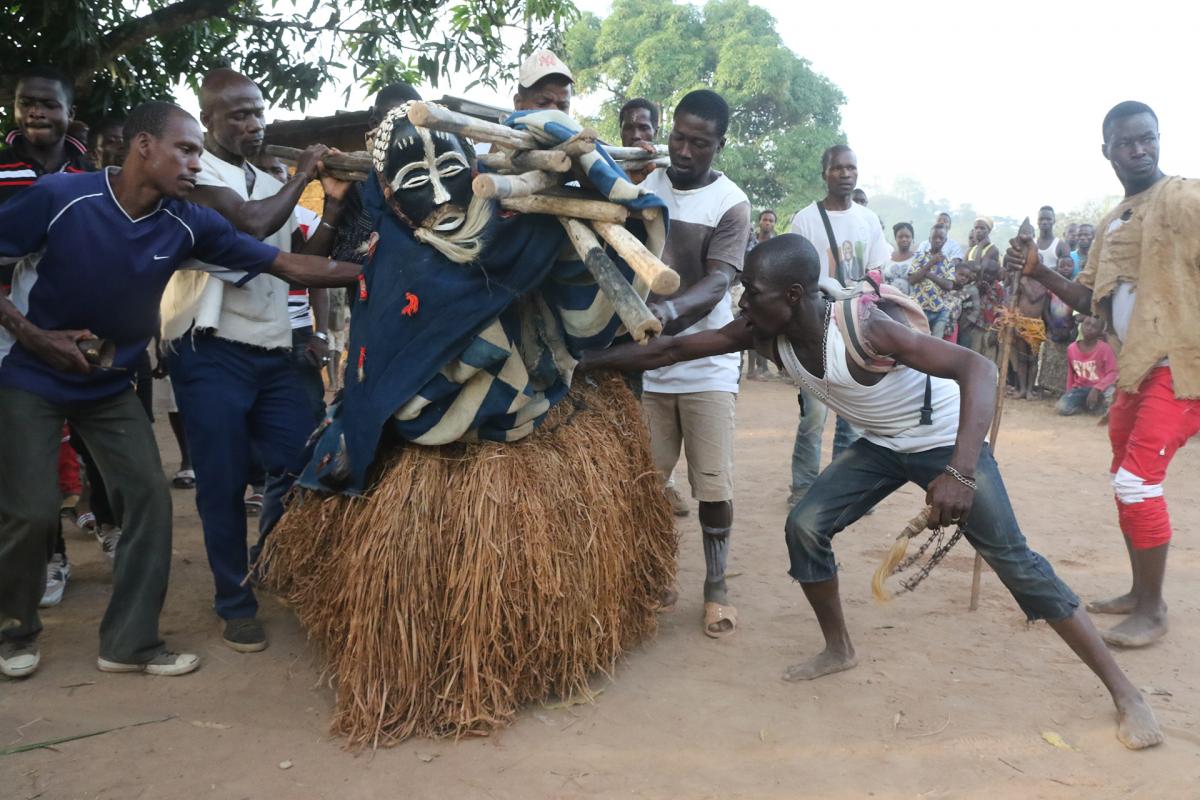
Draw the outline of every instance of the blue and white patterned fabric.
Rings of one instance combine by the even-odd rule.
[[[516,441],[534,432],[552,406],[566,395],[579,356],[584,349],[605,347],[625,331],[613,309],[568,244],[564,230],[553,216],[498,212],[486,230],[481,256],[474,262],[460,264],[415,239],[411,228],[390,211],[374,174],[364,187],[364,203],[379,238],[365,267],[352,318],[343,394],[312,438],[310,460],[299,481],[306,488],[355,494],[366,491],[374,477],[370,470],[382,441],[434,445],[473,440]],[[666,206],[654,195],[640,193],[605,153],[589,160],[588,175],[607,196],[632,208],[659,208],[658,219],[645,223],[630,219],[628,228],[658,253],[666,231]],[[527,113],[512,120],[548,142],[564,141],[579,129],[563,114],[536,122]],[[649,288],[610,250],[610,255],[643,299]]]

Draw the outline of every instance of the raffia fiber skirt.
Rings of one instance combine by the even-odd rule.
[[[264,582],[292,606],[320,653],[324,674],[337,693],[332,729],[354,746],[392,745],[412,736],[455,736],[486,733],[510,722],[522,704],[554,696],[587,695],[589,677],[612,669],[620,656],[656,632],[656,609],[662,592],[673,584],[677,541],[670,508],[652,465],[647,432],[634,397],[618,376],[606,375],[593,380],[577,379],[568,399],[558,404],[538,431],[518,443],[472,443],[438,447],[404,446],[380,457],[373,490],[360,499],[299,491],[263,551]]]

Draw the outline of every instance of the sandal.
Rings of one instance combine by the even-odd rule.
[[[735,631],[737,624],[737,611],[735,607],[720,604],[713,602],[705,602],[704,607],[704,633],[711,638],[717,639],[724,638]]]
[[[195,486],[195,473],[193,469],[181,469],[175,475],[172,480],[172,487],[178,489],[193,489]]]

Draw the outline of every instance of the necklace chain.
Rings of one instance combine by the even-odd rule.
[[[833,305],[831,301],[826,300],[821,352],[822,362],[822,379],[824,383],[827,395],[829,392],[829,382],[827,360],[828,340],[832,309]]]

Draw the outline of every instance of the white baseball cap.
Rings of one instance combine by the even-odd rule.
[[[570,70],[555,53],[547,49],[540,49],[533,52],[522,64],[519,73],[519,85],[523,88],[529,88],[548,75],[564,75],[572,84],[574,79]]]

